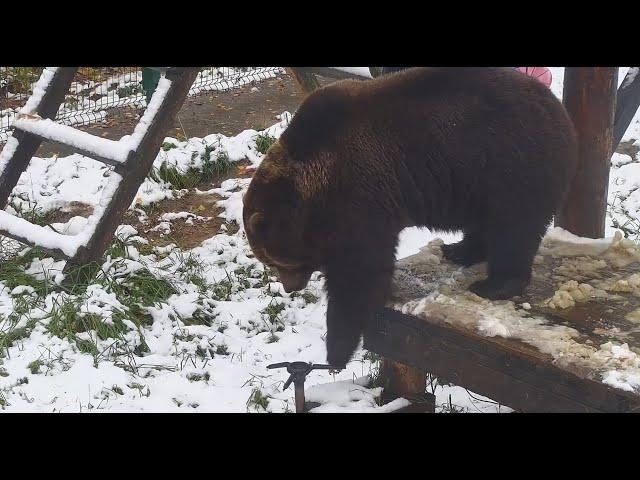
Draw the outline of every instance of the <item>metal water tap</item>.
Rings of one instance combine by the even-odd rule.
[[[307,363],[305,362],[284,362],[273,364],[267,366],[268,369],[286,368],[290,376],[283,386],[283,390],[286,390],[292,382],[294,383],[295,393],[296,413],[304,413],[305,405],[305,398],[304,385],[306,377],[311,371],[320,369],[327,370],[335,370],[332,366],[328,365]]]

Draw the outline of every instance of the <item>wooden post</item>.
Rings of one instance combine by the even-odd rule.
[[[372,77],[375,78],[382,75],[383,73],[383,68],[385,67],[369,67],[369,71]]]
[[[640,67],[631,67],[617,93],[617,99],[615,115],[614,132],[612,150],[612,154],[618,146],[640,106]]]
[[[574,123],[578,135],[579,149],[579,158],[577,171],[567,200],[556,217],[555,224],[577,235],[592,238],[604,237],[610,163],[613,140],[613,131],[617,83],[617,67],[567,67],[565,71],[563,101]]]
[[[383,357],[381,368],[381,376],[384,387],[383,396],[383,402],[387,403],[397,398],[403,397],[413,403],[400,411],[404,413],[435,413],[435,397],[426,392],[426,373],[403,364]]]
[[[13,136],[18,140],[19,144],[15,152],[9,158],[9,163],[0,172],[0,208],[4,208],[13,189],[17,184],[21,175],[26,169],[42,142],[42,138],[22,132],[14,132]],[[36,112],[41,118],[54,119],[61,105],[77,71],[78,67],[58,67],[49,85],[37,107]]]
[[[306,94],[308,94],[321,87],[318,80],[314,74],[305,71],[297,67],[285,67],[287,71],[293,78],[301,90]]]
[[[196,79],[199,72],[199,67],[175,67],[167,70],[166,77],[172,82],[158,110],[147,129],[136,150],[130,152],[126,163],[117,166],[114,171],[123,177],[107,206],[100,220],[87,244],[79,248],[75,256],[66,263],[65,274],[74,266],[100,261],[103,254],[111,243],[115,232],[124,214],[132,203],[139,188],[148,174],[161,147],[167,132],[173,123],[187,96],[190,88]]]

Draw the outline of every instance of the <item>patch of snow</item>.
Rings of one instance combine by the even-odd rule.
[[[372,77],[370,72],[369,67],[329,67],[331,68],[349,73],[355,75],[365,78],[371,79]]]

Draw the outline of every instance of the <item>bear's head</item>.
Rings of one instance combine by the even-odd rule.
[[[255,174],[243,199],[243,217],[245,232],[251,248],[257,259],[266,265],[276,269],[279,279],[287,293],[304,289],[313,272],[321,268],[318,252],[308,231],[309,207],[299,189],[300,166],[295,163],[281,143],[277,141],[269,150]]]

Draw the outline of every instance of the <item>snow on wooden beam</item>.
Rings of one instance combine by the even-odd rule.
[[[43,119],[37,116],[29,115],[19,115],[12,125],[15,129],[38,136],[41,138],[73,147],[79,153],[107,164],[114,165],[125,163],[131,150],[129,144],[98,137],[66,125],[59,124],[49,119]]]
[[[613,153],[621,141],[640,106],[640,67],[631,67],[617,93],[617,102],[615,114],[614,135],[612,149]]]

